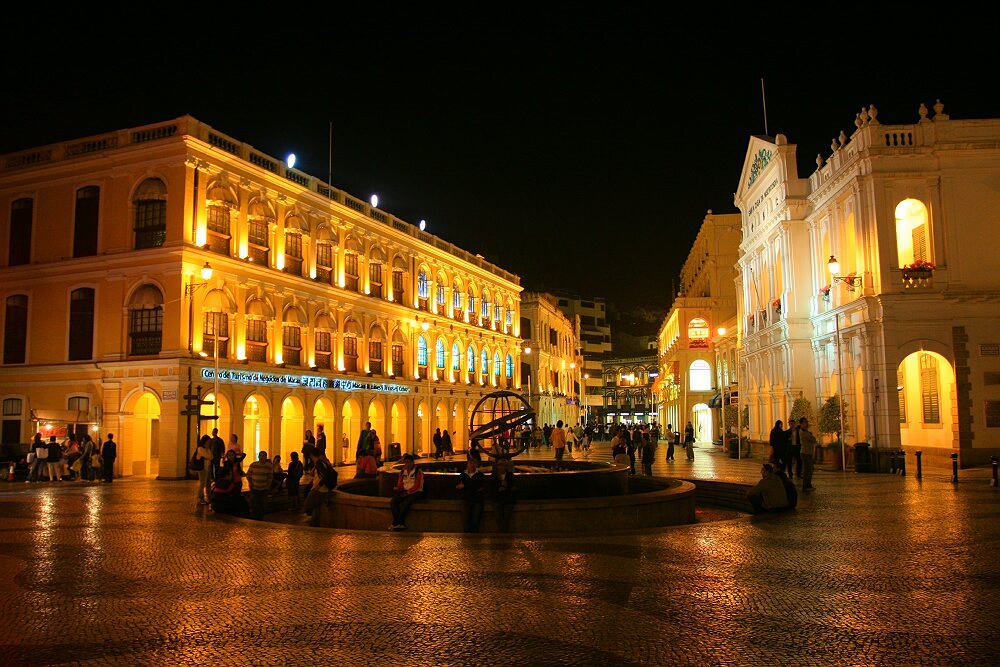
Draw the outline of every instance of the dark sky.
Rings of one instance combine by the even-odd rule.
[[[106,15],[67,16],[65,25],[43,23],[12,38],[0,68],[7,94],[0,110],[0,153],[189,115],[278,158],[295,151],[300,169],[326,181],[332,122],[332,184],[362,199],[377,191],[382,209],[414,223],[426,218],[428,230],[521,276],[525,289],[561,289],[605,297],[625,309],[633,305],[669,306],[671,289],[706,211],[735,212],[733,200],[750,135],[766,133],[760,82],[764,78],[768,134],[784,133],[798,148],[800,176],[813,172],[817,152],[829,156],[831,139],[842,130],[849,135],[860,106],[875,105],[884,124],[916,122],[918,105],[941,98],[953,119],[998,117],[997,57],[994,44],[966,31],[959,40],[942,20],[915,34],[896,16],[857,15],[819,22],[796,17],[730,16],[726,27],[632,10],[553,10],[518,13],[513,6],[480,6],[478,18],[411,9],[363,14],[328,4],[296,15],[207,5],[181,17],[162,10],[148,17],[112,8]]]

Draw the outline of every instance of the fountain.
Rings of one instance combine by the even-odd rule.
[[[535,416],[525,398],[511,391],[497,391],[484,396],[472,410],[468,433],[469,453],[484,458],[481,468],[488,477],[495,459],[509,458],[514,466],[516,499],[509,532],[537,534],[600,534],[691,523],[695,521],[695,485],[675,479],[629,475],[629,467],[608,462],[572,460],[534,460],[519,463],[514,459],[528,448],[528,442],[515,437],[517,427],[527,423]],[[391,463],[380,468],[377,479],[348,480],[339,485],[328,504],[321,509],[321,526],[366,530],[383,530],[390,522],[389,502],[401,464]],[[465,457],[448,460],[418,459],[416,465],[423,472],[425,498],[415,503],[406,520],[410,532],[462,532],[461,501],[455,486],[465,463]],[[494,533],[497,523],[488,497],[481,531]]]

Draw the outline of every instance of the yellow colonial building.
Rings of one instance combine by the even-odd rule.
[[[501,387],[520,387],[520,279],[515,275],[187,116],[169,121],[0,156],[0,282],[3,354],[0,376],[4,443],[27,442],[35,434],[90,430],[97,440],[112,432],[119,443],[117,474],[183,478],[187,455],[198,434],[217,425],[223,438],[235,433],[250,457],[261,451],[283,456],[301,449],[305,430],[325,429],[328,456],[338,462],[351,461],[360,429],[370,420],[388,451],[397,442],[401,452],[428,452],[434,428],[453,430],[457,448],[465,448],[470,410],[483,395]],[[212,402],[199,408],[205,420],[183,414],[197,400]]]
[[[580,316],[568,317],[558,306],[559,297],[543,292],[526,292],[522,294],[521,313],[521,334],[524,341],[521,376],[523,380],[522,393],[528,396],[531,405],[536,414],[535,423],[553,425],[560,421],[574,425],[583,420],[582,389],[584,382],[583,357],[579,354],[580,342]]]

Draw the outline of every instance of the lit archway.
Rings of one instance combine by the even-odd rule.
[[[275,444],[269,454],[272,459],[276,455],[281,455],[283,464],[287,464],[289,452],[298,450],[298,445],[303,441],[304,433],[304,411],[300,400],[294,396],[288,396],[282,401],[281,412],[281,419],[280,442]]]
[[[386,410],[381,398],[373,398],[369,404],[367,410],[367,421],[371,422],[372,426],[381,442],[383,459],[387,452],[389,434],[388,429],[389,425],[386,416]]]
[[[243,418],[243,427],[242,450],[251,462],[256,460],[260,451],[268,451],[269,445],[269,434],[270,418],[268,402],[264,397],[255,394],[248,397],[244,405]]]
[[[194,440],[199,440],[202,434],[211,435],[212,430],[217,428],[219,435],[224,441],[228,441],[229,436],[232,432],[232,409],[228,398],[220,392],[218,398],[214,393],[210,393],[205,396],[205,400],[213,402],[213,405],[201,405],[200,410],[203,416],[219,415],[217,420],[200,420],[200,432]]]
[[[708,405],[704,403],[697,403],[692,408],[692,422],[696,442],[710,444],[713,432],[713,425],[712,412]]]
[[[343,463],[353,460],[356,453],[357,441],[362,427],[361,412],[361,408],[357,400],[353,398],[350,398],[345,401],[341,411],[341,431],[347,437],[348,445]]]
[[[399,400],[395,400],[392,405],[391,412],[391,442],[398,442],[400,445],[400,453],[409,452],[407,411],[405,402]],[[388,452],[387,445],[383,444],[383,456],[387,458]]]
[[[899,413],[901,445],[908,447],[930,447],[952,449],[956,444],[952,399],[955,389],[955,374],[950,362],[939,353],[924,350],[912,353],[903,359],[897,369],[897,397]]]
[[[333,442],[335,435],[332,429],[334,411],[332,403],[329,399],[321,397],[316,400],[313,407],[313,424],[311,429],[314,437],[318,437],[321,427],[327,438],[327,456],[332,461],[342,461],[346,459],[346,448],[340,448],[343,450],[338,454],[337,450],[340,443]]]
[[[160,447],[159,434],[160,402],[158,397],[149,390],[136,395],[126,402],[123,434],[115,439],[119,441],[119,468],[122,475],[155,476],[160,474]],[[181,466],[176,476],[183,476],[186,471],[186,466]]]

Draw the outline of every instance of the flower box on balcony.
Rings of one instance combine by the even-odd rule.
[[[902,279],[905,288],[925,287],[931,285],[934,271],[936,267],[933,263],[918,259],[911,264],[900,267]]]

